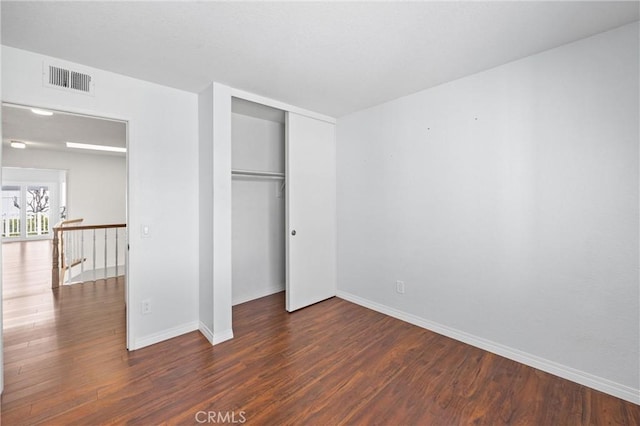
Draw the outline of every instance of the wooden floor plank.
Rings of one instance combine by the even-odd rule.
[[[257,425],[444,425],[473,424],[496,425],[640,425],[640,407],[336,298],[287,314],[282,293],[233,307],[234,339],[212,347],[200,333],[194,332],[132,352],[125,350],[124,282],[116,279],[50,290],[48,280],[49,245],[38,242],[4,245],[4,344],[5,390],[2,396],[2,420],[5,425],[23,424],[80,425],[115,424],[196,424],[212,412],[219,419]]]

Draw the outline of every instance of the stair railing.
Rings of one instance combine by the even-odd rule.
[[[60,284],[77,282],[92,281],[114,277],[122,274],[120,268],[124,266],[124,245],[126,241],[126,224],[88,225],[81,225],[83,219],[73,219],[58,223],[53,229],[52,274],[52,288],[58,288]],[[98,241],[103,240],[103,244]]]

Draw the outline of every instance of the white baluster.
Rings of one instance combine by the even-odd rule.
[[[84,254],[84,231],[80,229],[81,247],[81,255],[80,259],[81,265],[81,279],[84,283],[84,259],[85,261]]]
[[[93,229],[93,256],[92,260],[93,276],[93,281],[97,280],[96,279],[96,231],[97,230]]]
[[[68,242],[66,270],[67,276],[67,284],[70,284],[71,270],[71,265],[73,258],[73,249],[74,243],[72,233],[71,231],[67,232],[67,244]]]
[[[118,228],[114,228],[115,234],[115,272],[114,277],[117,277],[118,275]]]
[[[108,254],[107,247],[107,228],[105,228],[104,231],[104,277],[106,280],[107,276],[107,252]]]

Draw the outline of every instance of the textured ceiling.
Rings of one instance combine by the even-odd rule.
[[[337,117],[604,31],[639,19],[639,2],[339,2],[20,2],[2,1],[2,44],[36,52],[197,93],[213,81]]]

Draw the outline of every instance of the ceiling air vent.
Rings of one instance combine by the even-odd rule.
[[[43,80],[45,87],[52,87],[74,92],[78,92],[93,95],[94,91],[94,86],[91,75],[57,65],[47,64],[45,63],[43,69]]]

